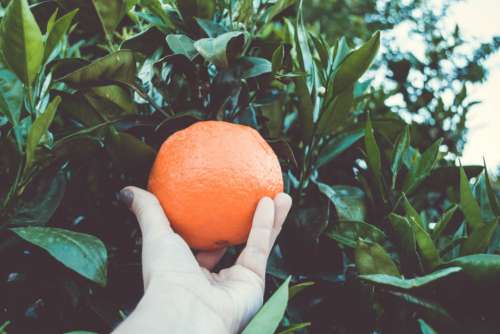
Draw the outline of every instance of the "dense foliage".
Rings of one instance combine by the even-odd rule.
[[[449,149],[461,139],[447,137],[451,130],[439,122],[458,113],[465,120],[465,90],[456,96],[452,111],[428,101],[413,101],[407,71],[390,62],[386,63],[400,88],[410,91],[409,102],[431,106],[433,123],[419,124],[401,116],[406,111],[385,107],[386,91],[370,88],[370,81],[362,77],[377,57],[381,33],[361,34],[363,41],[354,49],[346,38],[330,39],[305,28],[301,2],[294,1],[142,0],[45,1],[29,5],[26,0],[2,1],[0,36],[0,258],[3,265],[0,271],[0,331],[15,333],[57,333],[83,329],[96,332],[109,332],[132,310],[141,295],[140,234],[134,218],[117,201],[115,194],[126,184],[144,186],[156,149],[170,134],[199,120],[217,119],[253,126],[267,139],[281,159],[286,189],[294,198],[293,209],[269,261],[267,282],[268,296],[275,292],[244,333],[272,333],[278,325],[282,333],[456,333],[460,332],[493,333],[499,328],[498,301],[500,296],[499,203],[484,166],[461,166],[447,152],[460,153],[460,148]],[[432,63],[409,61],[405,66],[431,76]],[[220,266],[233,262],[238,246],[227,253]],[[279,324],[265,319],[282,318]]]

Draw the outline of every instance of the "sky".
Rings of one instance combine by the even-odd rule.
[[[485,62],[489,72],[486,82],[480,84],[468,86],[468,101],[478,100],[482,102],[472,107],[468,113],[467,124],[468,129],[467,140],[461,161],[463,165],[474,164],[482,164],[484,156],[490,172],[495,172],[500,165],[500,53],[498,51]],[[453,28],[458,24],[465,40],[470,42],[470,45],[477,45],[483,42],[491,41],[492,36],[500,36],[500,0],[465,0],[452,6],[447,16],[445,26]],[[424,45],[415,40],[418,36],[413,35],[409,38],[411,26],[403,22],[390,33],[395,39],[400,49],[413,52],[417,57],[425,52]],[[387,100],[388,104],[398,104],[398,98],[396,95],[393,101]],[[433,0],[433,5],[440,6],[441,0]]]
[[[481,164],[483,155],[490,170],[494,171],[500,164],[500,52],[497,52],[489,58],[486,64],[490,72],[486,82],[480,85],[473,86],[470,90],[471,99],[483,101],[471,109],[468,116],[467,123],[469,130],[466,144],[462,159],[462,164]],[[483,41],[487,40],[496,35],[500,36],[500,0],[468,0],[454,6],[451,11],[449,19],[459,23],[465,38]]]

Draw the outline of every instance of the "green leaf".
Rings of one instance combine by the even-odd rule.
[[[484,160],[484,172],[485,182],[486,192],[488,197],[488,201],[493,212],[496,216],[500,216],[500,207],[497,198],[496,194],[491,185],[488,172],[486,165],[486,163]]]
[[[355,262],[357,267],[358,273],[363,275],[380,274],[384,274],[394,276],[400,276],[399,270],[389,255],[382,246],[377,243],[366,242],[360,239],[355,249]]]
[[[234,21],[241,22],[245,24],[246,24],[248,20],[252,18],[254,16],[253,5],[253,0],[240,0],[235,3],[235,7],[233,11]]]
[[[419,223],[410,215],[409,219],[413,226],[415,233],[416,241],[419,251],[426,267],[431,270],[433,269],[441,263],[439,253],[432,239],[429,235]]]
[[[437,140],[422,154],[418,164],[418,168],[416,174],[419,179],[423,179],[424,177],[428,176],[435,165],[439,154],[439,148],[442,142],[442,138]]]
[[[446,228],[451,220],[458,207],[457,205],[453,205],[452,207],[445,212],[436,225],[432,232],[432,240],[437,241],[440,237],[443,232]]]
[[[405,210],[406,216],[409,217],[413,218],[419,225],[425,229],[426,227],[422,221],[422,220],[420,216],[416,210],[411,204],[404,193],[402,193],[402,197],[403,203]]]
[[[190,20],[195,17],[208,20],[213,17],[216,6],[216,0],[176,0],[177,7],[184,20]]]
[[[346,39],[343,35],[338,42],[335,48],[334,53],[333,61],[332,65],[332,69],[337,69],[337,68],[350,53],[351,49],[348,44]],[[332,83],[333,85],[333,80]]]
[[[308,282],[305,282],[297,284],[294,285],[289,288],[289,301],[302,291],[308,287],[313,286],[315,283],[311,281],[306,281]]]
[[[131,50],[119,50],[99,59],[68,74],[62,77],[57,79],[77,88],[84,86],[89,86],[109,84],[113,82],[121,82],[130,85],[135,85],[136,66],[136,62],[134,54]]]
[[[245,56],[247,57],[241,57],[237,59],[234,66],[237,70],[238,76],[243,79],[247,79],[259,76],[263,74],[270,73],[272,72],[272,63],[265,58],[255,57]]]
[[[489,223],[475,229],[472,232],[467,238],[461,248],[460,253],[461,256],[484,252],[488,247],[498,225],[499,220],[497,219],[495,222]]]
[[[18,202],[12,216],[7,219],[7,224],[11,226],[24,226],[35,225],[42,226],[47,224],[55,212],[63,198],[65,192],[67,181],[63,171],[59,171],[56,175],[51,175],[48,177],[43,177],[39,184],[36,184],[36,188],[41,190],[34,195],[29,196],[29,200],[22,197]],[[30,185],[34,186],[33,181]]]
[[[21,238],[45,250],[57,260],[69,268],[75,271],[81,275],[97,283],[102,286],[106,286],[107,267],[107,252],[103,243],[97,238],[88,234],[80,233],[58,228],[40,227],[21,227],[19,228],[11,228],[10,230],[17,234]]]
[[[338,95],[348,88],[353,86],[354,84],[370,66],[378,51],[380,44],[380,32],[376,32],[364,45],[350,53],[341,63],[335,75],[333,86],[335,91],[335,95]]]
[[[317,127],[316,133],[319,135],[327,135],[331,134],[334,130],[344,125],[344,123],[349,116],[349,112],[351,108],[353,100],[352,89],[346,89],[345,91],[335,97],[332,102],[327,104],[326,110],[323,111],[318,122]]]
[[[213,38],[228,32],[226,28],[222,25],[216,23],[210,20],[201,19],[199,18],[195,18],[196,22],[200,27],[206,34],[208,37]]]
[[[92,0],[92,3],[97,13],[100,22],[104,32],[108,39],[112,39],[112,35],[119,24],[125,16],[127,12],[127,6],[126,1],[120,0]]]
[[[267,9],[265,11],[263,15],[264,20],[263,18],[265,24],[269,23],[270,22],[278,15],[282,12],[290,7],[295,4],[297,0],[278,0],[272,5]]]
[[[361,129],[349,132],[343,132],[338,135],[333,137],[321,150],[318,157],[317,163],[317,167],[321,167],[334,159],[353,145],[360,139],[365,135],[365,131]]]
[[[405,279],[393,276],[383,274],[367,275],[360,275],[359,278],[380,285],[393,287],[402,289],[409,290],[422,287],[435,282],[441,279],[450,275],[458,272],[463,269],[459,267],[451,267],[435,271],[427,275],[410,279]]]
[[[295,87],[295,91],[297,95],[298,99],[298,113],[299,123],[302,135],[303,142],[308,142],[312,135],[313,129],[313,116],[314,106],[309,92],[307,86],[305,78],[301,76],[294,78]]]
[[[187,57],[188,59],[192,60],[199,54],[194,47],[194,41],[186,35],[180,34],[170,34],[166,36],[166,41],[170,49],[172,50],[174,54],[181,54]]]
[[[303,1],[300,0],[299,5],[297,12],[297,16],[295,32],[295,43],[296,51],[300,68],[300,70],[304,71],[308,76],[306,82],[307,87],[310,94],[312,92],[315,85],[316,75],[316,69],[314,65],[313,59],[309,45],[309,39],[307,31],[304,26],[302,5]]]
[[[24,95],[22,82],[18,78],[14,73],[7,69],[0,62],[0,99],[2,99],[0,106],[0,114],[5,114],[13,126],[14,125],[18,124],[20,116],[20,111],[23,100]]]
[[[396,184],[396,180],[398,175],[398,173],[403,161],[403,158],[410,144],[410,135],[409,126],[406,126],[403,132],[400,136],[393,151],[392,158],[391,166],[392,178],[392,189],[394,189]]]
[[[385,241],[386,237],[384,232],[375,226],[361,221],[344,221],[340,220],[327,229],[324,233],[324,235],[334,240],[347,247],[356,248],[358,239],[362,239],[381,244]]]
[[[1,35],[0,39],[1,43],[0,48],[2,50],[4,59],[9,68],[15,73],[24,84],[31,85],[38,73],[42,64],[44,50],[43,37],[34,17],[30,10],[27,0],[12,0],[8,6],[1,23]]]
[[[120,166],[124,169],[131,169],[139,167],[150,166],[154,160],[156,154],[155,150],[148,145],[143,141],[130,134],[123,132],[111,132],[108,138],[107,144],[107,148],[113,160],[116,162],[117,166]]]
[[[57,45],[59,43],[70,27],[71,24],[74,17],[77,13],[79,9],[76,9],[58,19],[48,30],[48,36],[45,45],[44,60],[47,60]]]
[[[56,113],[58,106],[62,99],[57,95],[47,107],[44,113],[37,117],[33,123],[28,133],[26,144],[26,157],[25,170],[29,170],[32,164],[34,159],[35,151],[40,141],[44,135],[46,135]]]
[[[242,32],[235,31],[222,34],[214,38],[205,38],[198,40],[193,44],[195,48],[205,60],[212,63],[221,68],[227,68],[230,62],[239,56],[243,50],[245,43],[245,34]]]
[[[382,178],[382,172],[380,150],[375,138],[374,133],[369,115],[368,114],[367,118],[365,130],[365,147],[367,155],[368,164],[374,176],[378,186],[381,193],[383,193]]]
[[[276,48],[277,49],[273,52],[272,59],[271,64],[272,62],[272,72],[275,73],[279,71],[283,66],[283,64],[285,57],[285,49],[283,44],[280,44],[280,46]]]
[[[464,273],[472,280],[478,283],[497,283],[500,278],[500,255],[492,254],[475,254],[456,258],[443,264],[442,267],[458,266],[462,268]]]
[[[422,334],[438,334],[437,331],[436,331],[422,319],[418,319],[418,321],[420,328]]]
[[[312,324],[309,322],[305,322],[301,323],[295,324],[289,326],[285,328],[277,334],[288,334],[295,333],[296,331],[304,329],[310,326]]]
[[[147,9],[161,20],[155,25],[161,30],[165,32],[170,30],[174,30],[176,28],[169,16],[164,9],[160,0],[141,0],[140,5]]]
[[[257,313],[254,317],[248,324],[242,332],[242,334],[273,334],[278,327],[285,313],[288,302],[288,287],[291,277],[288,277]]]
[[[318,181],[314,181],[317,185],[319,190],[334,204],[338,216],[341,220],[362,221],[366,219],[365,196],[362,190],[358,188],[350,186],[332,186]]]
[[[463,168],[461,166],[460,171],[460,205],[461,209],[464,214],[469,227],[473,230],[477,229],[485,225],[482,219],[481,214],[480,208],[474,197],[471,189],[469,183],[468,179]]]
[[[394,229],[396,236],[397,236],[396,241],[401,253],[402,260],[411,261],[415,261],[417,256],[416,239],[415,232],[410,222],[406,218],[393,213],[389,214],[389,220],[393,229]]]

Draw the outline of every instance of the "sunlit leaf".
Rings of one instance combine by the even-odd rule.
[[[355,261],[358,273],[363,275],[382,274],[394,276],[400,276],[399,270],[389,255],[382,246],[377,243],[367,242],[359,240],[355,250]]]
[[[334,204],[338,217],[343,220],[362,221],[366,219],[365,197],[363,191],[359,188],[348,186],[333,186],[317,181],[315,181],[321,193],[322,193]]]
[[[236,58],[242,52],[245,42],[245,34],[242,32],[234,31],[225,33],[213,38],[205,38],[198,40],[193,44],[195,48],[205,60],[214,64],[219,67],[226,68],[228,67],[230,62]]]
[[[289,291],[288,287],[291,277],[288,277],[257,313],[254,317],[248,324],[242,332],[242,334],[274,334],[284,315],[288,302],[288,297]]]
[[[199,54],[194,47],[194,41],[186,35],[178,34],[169,34],[166,38],[167,43],[169,47],[173,52],[175,54],[181,54],[187,57],[188,59],[192,60]]]
[[[0,26],[1,34],[0,39],[1,43],[0,48],[3,53],[3,57],[10,69],[27,85],[31,85],[38,73],[42,62],[44,52],[43,37],[34,17],[30,10],[27,0],[12,0],[6,10]]]
[[[45,44],[44,59],[48,59],[49,57],[63,37],[67,32],[72,22],[74,17],[77,13],[79,9],[76,9],[63,16],[56,21],[54,23],[48,32],[48,36]]]
[[[127,8],[126,2],[121,0],[92,0],[92,3],[97,13],[104,32],[108,38],[110,38],[120,22],[124,18],[126,14]]]

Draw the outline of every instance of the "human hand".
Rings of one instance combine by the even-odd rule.
[[[180,333],[184,334],[197,333],[239,333],[263,304],[266,264],[270,252],[293,202],[288,194],[280,193],[274,199],[266,198],[261,199],[254,214],[252,226],[247,243],[234,265],[217,273],[210,272],[222,257],[225,249],[213,251],[201,251],[194,255],[184,240],[170,228],[170,224],[155,196],[147,191],[134,187],[126,187],[120,193],[121,198],[137,217],[142,233],[142,265],[145,293],[135,310],[115,329],[114,334],[138,333]]]

